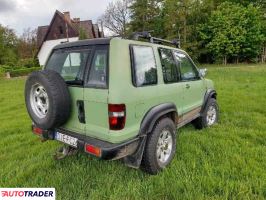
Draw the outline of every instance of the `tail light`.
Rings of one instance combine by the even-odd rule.
[[[38,135],[42,135],[43,134],[43,130],[40,128],[33,126],[32,129],[33,133]]]
[[[124,128],[126,120],[126,108],[125,104],[110,104],[108,105],[109,117],[109,126],[110,130],[122,130]]]
[[[102,156],[101,155],[101,149],[92,145],[88,144],[85,145],[85,150],[86,152],[94,155],[98,157]]]

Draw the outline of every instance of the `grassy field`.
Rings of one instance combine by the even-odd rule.
[[[156,176],[150,176],[138,170],[127,168],[119,161],[101,161],[82,153],[65,159],[61,161],[54,161],[52,155],[61,144],[54,141],[43,143],[31,133],[30,128],[31,122],[26,112],[23,97],[25,78],[20,78],[9,80],[0,79],[0,187],[55,187],[58,199],[168,199],[266,199],[266,66],[237,66],[239,67],[219,68],[210,67],[208,77],[214,80],[218,93],[218,101],[220,105],[221,115],[220,123],[212,128],[198,131],[189,125],[179,130],[176,156],[168,169]]]

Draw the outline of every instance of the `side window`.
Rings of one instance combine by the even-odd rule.
[[[166,83],[174,83],[179,81],[179,74],[178,69],[176,63],[172,54],[172,52],[170,49],[166,49],[160,48],[159,51],[159,53],[161,61],[162,68],[164,81]]]
[[[135,86],[138,87],[148,85],[156,84],[157,82],[157,71],[155,59],[154,54],[152,47],[144,46],[131,46],[132,50],[133,60],[133,66],[134,73],[133,71],[134,77],[133,75],[134,80],[133,81]]]
[[[199,78],[197,69],[195,67],[190,60],[185,54],[180,52],[174,51],[174,54],[177,60],[180,64],[180,67],[181,79],[185,81],[194,80]]]
[[[100,49],[96,49],[92,61],[89,71],[89,76],[87,84],[88,85],[99,87],[106,87],[107,85],[107,74],[108,56],[108,49],[106,48],[102,48]]]

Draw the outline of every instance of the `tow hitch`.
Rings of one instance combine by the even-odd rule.
[[[79,150],[75,148],[70,146],[64,145],[58,149],[57,150],[54,155],[54,159],[57,160],[61,160],[67,157],[68,156],[76,155],[78,151]]]

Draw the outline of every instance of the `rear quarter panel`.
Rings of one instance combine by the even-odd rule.
[[[150,43],[146,43],[135,41],[116,39],[116,38],[111,40],[110,51],[110,60],[109,83],[109,95],[108,102],[115,104],[126,104],[126,124],[124,129],[120,131],[109,131],[110,137],[110,141],[114,143],[119,142],[135,137],[139,132],[140,127],[142,120],[147,112],[153,107],[162,103],[175,103],[179,109],[182,102],[182,86],[174,84],[168,85],[163,84],[162,72],[160,62],[156,46]],[[143,45],[147,46],[151,46],[154,50],[157,68],[158,80],[158,84],[149,86],[141,87],[137,87],[133,86],[132,81],[131,71],[130,48],[129,49],[130,44]],[[180,87],[179,91],[176,87]],[[182,113],[180,109],[180,114]]]

